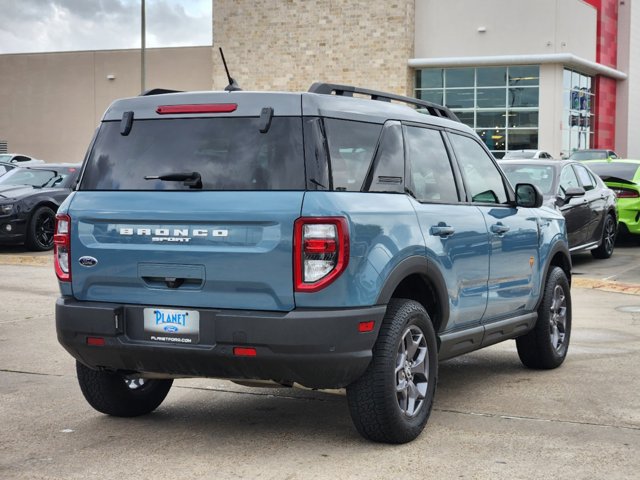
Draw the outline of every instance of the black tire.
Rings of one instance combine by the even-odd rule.
[[[520,359],[525,366],[535,369],[553,369],[561,365],[566,357],[570,340],[571,328],[571,304],[570,287],[564,271],[558,267],[551,267],[547,277],[542,301],[538,309],[538,318],[534,329],[523,336],[516,338],[517,349]]]
[[[347,387],[347,398],[352,419],[358,432],[364,437],[372,441],[396,444],[406,443],[416,438],[422,431],[431,413],[437,381],[437,347],[435,333],[430,318],[422,305],[415,301],[403,299],[392,299],[388,306],[385,317],[373,350],[373,358],[367,370],[358,380]]]
[[[93,370],[76,361],[76,368],[79,385],[86,400],[95,410],[105,414],[121,417],[131,417],[144,415],[153,411],[160,405],[167,395],[174,380],[167,379],[141,380],[143,379],[127,380],[122,375],[112,372]]]
[[[46,251],[53,249],[53,241],[55,225],[55,211],[50,208],[45,206],[41,206],[34,211],[27,226],[25,242],[26,247],[32,251]]]
[[[609,259],[613,253],[617,232],[617,227],[615,219],[612,214],[607,214],[603,228],[602,237],[600,245],[595,249],[591,250],[592,256],[599,259]]]

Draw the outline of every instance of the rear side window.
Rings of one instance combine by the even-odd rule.
[[[80,190],[190,190],[184,181],[144,180],[149,176],[196,172],[200,174],[203,190],[305,190],[304,158],[302,136],[302,119],[298,117],[274,117],[268,132],[260,133],[259,118],[212,118],[141,120],[134,121],[129,135],[120,135],[120,122],[104,122],[100,128],[92,151],[88,159]]]
[[[382,125],[335,119],[325,119],[324,122],[329,150],[331,168],[333,183],[333,189],[337,191],[361,191],[366,176],[382,129]]]
[[[416,199],[422,202],[441,202],[454,203],[458,201],[457,191],[452,169],[444,142],[439,131],[419,127],[407,126],[405,130],[411,174],[410,181],[411,187]]]

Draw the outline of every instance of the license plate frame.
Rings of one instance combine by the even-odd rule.
[[[170,344],[195,344],[199,343],[200,335],[200,312],[196,310],[159,307],[149,307],[143,309],[144,332],[147,339],[156,342]]]

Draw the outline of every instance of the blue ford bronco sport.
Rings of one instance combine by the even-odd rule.
[[[322,389],[346,387],[349,409],[357,430],[369,440],[392,443],[409,442],[421,433],[432,410],[439,361],[514,338],[520,359],[528,368],[558,368],[567,354],[571,328],[570,259],[562,215],[541,207],[541,193],[530,184],[511,186],[480,139],[445,107],[418,100],[349,86],[315,83],[307,93],[151,91],[140,97],[118,100],[109,107],[90,147],[76,189],[58,210],[55,240],[55,267],[62,293],[55,306],[58,340],[77,361],[78,384],[90,405],[102,413],[126,417],[150,413],[162,403],[176,377],[216,377],[240,381],[263,380]]]

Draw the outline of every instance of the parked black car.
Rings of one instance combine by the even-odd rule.
[[[0,244],[25,244],[28,249],[36,251],[50,250],[53,246],[53,238],[56,212],[61,203],[66,199],[77,179],[80,169],[80,164],[43,164],[29,167],[20,167],[10,170],[0,178]]]
[[[565,217],[569,243],[571,253],[589,250],[595,258],[609,258],[613,253],[617,229],[618,219],[615,193],[606,186],[601,179],[580,162],[570,161],[536,159],[538,160],[507,160],[498,161],[513,186],[519,183],[532,183],[540,188],[545,200],[545,205],[559,209]]]

